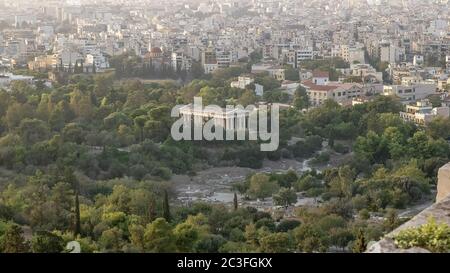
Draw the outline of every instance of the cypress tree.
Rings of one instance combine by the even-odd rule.
[[[163,217],[167,220],[165,221],[170,222],[171,218],[170,212],[169,201],[167,190],[164,190],[163,208]]]
[[[149,204],[148,211],[149,222],[153,222],[151,221],[155,220],[156,216],[156,207],[155,200],[156,199],[152,198]]]
[[[362,253],[366,251],[367,247],[367,245],[364,234],[362,229],[359,229],[358,235],[353,247],[353,252],[356,253]]]
[[[234,195],[233,202],[234,210],[237,210],[238,208],[238,200],[237,195],[235,192]]]
[[[75,237],[79,235],[81,231],[80,214],[79,196],[78,189],[75,194],[75,224],[74,233]]]
[[[63,178],[65,182],[69,183],[72,187],[74,191],[75,195],[74,206],[74,213],[73,232],[75,237],[80,234],[81,230],[80,215],[79,192],[79,183],[74,173],[72,168],[68,167],[64,168]]]

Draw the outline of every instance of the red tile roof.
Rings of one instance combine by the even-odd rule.
[[[310,89],[314,91],[329,91],[334,90],[338,88],[338,86],[328,85],[318,85],[314,84],[311,80],[306,80],[301,83]]]
[[[325,71],[315,70],[313,72],[313,77],[325,78],[329,78],[329,72]]]
[[[150,52],[153,53],[162,53],[162,52],[161,48],[157,47],[152,47],[154,48],[151,48]]]

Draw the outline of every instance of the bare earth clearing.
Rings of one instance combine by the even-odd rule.
[[[222,203],[231,205],[233,201],[234,193],[231,188],[234,183],[243,181],[247,175],[257,172],[285,172],[292,169],[299,173],[311,169],[308,165],[308,160],[300,162],[294,159],[284,159],[277,161],[265,160],[261,169],[254,169],[238,167],[216,167],[198,172],[196,176],[190,177],[187,175],[174,175],[172,181],[176,186],[179,200],[184,203],[189,203],[193,201],[204,201],[210,203]],[[242,196],[238,195],[240,205],[251,205],[263,209],[273,207],[271,197],[264,200],[250,201],[244,200]],[[299,198],[298,205],[304,204],[315,204],[314,198]]]

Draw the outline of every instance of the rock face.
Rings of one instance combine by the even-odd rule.
[[[436,202],[440,202],[441,201],[445,198],[450,195],[450,163],[447,163],[447,164],[440,168],[438,172],[438,180],[437,191]]]

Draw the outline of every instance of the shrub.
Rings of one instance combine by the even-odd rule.
[[[345,154],[349,152],[349,147],[343,145],[339,143],[335,144],[334,143],[333,150],[336,152],[341,154]]]
[[[311,164],[315,165],[324,164],[328,162],[329,162],[330,158],[330,154],[327,152],[322,152],[313,158],[310,162]]]
[[[430,218],[427,223],[417,228],[411,228],[401,231],[395,236],[394,240],[397,247],[405,249],[407,248],[418,247],[424,248],[433,252],[446,252],[450,251],[450,226],[444,223],[438,224],[434,218]]]

